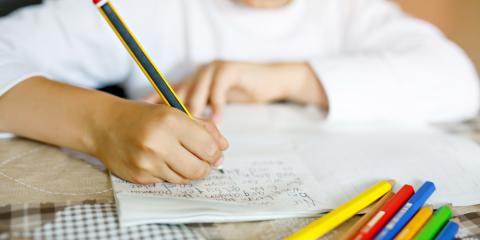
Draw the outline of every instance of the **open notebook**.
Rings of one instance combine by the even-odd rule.
[[[150,185],[135,185],[111,176],[121,224],[125,226],[146,223],[177,223],[245,221],[307,216],[314,216],[333,208],[346,201],[381,179],[394,179],[401,183],[409,183],[417,187],[427,180],[433,181],[438,188],[428,203],[436,205],[447,203],[458,205],[480,204],[480,147],[467,139],[451,136],[426,126],[406,126],[387,124],[324,124],[319,114],[307,109],[295,107],[249,107],[237,106],[229,109],[221,127],[230,142],[231,148],[225,155],[224,174],[213,172],[207,179],[186,185],[177,185],[165,183]]]
[[[318,186],[313,178],[303,165],[294,164],[295,156],[290,154],[274,157],[266,155],[262,156],[250,154],[243,154],[227,165],[224,174],[215,171],[205,180],[186,185],[178,185],[166,183],[143,186],[131,184],[117,178],[112,178],[121,221],[126,225],[152,222],[171,223],[243,221],[304,216],[318,214],[324,205],[320,201],[320,197],[316,196]]]

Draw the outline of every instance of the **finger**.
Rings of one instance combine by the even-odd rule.
[[[213,82],[211,88],[210,98],[209,100],[212,108],[212,112],[214,120],[217,121],[220,119],[223,113],[223,109],[226,103],[228,90],[231,86],[232,82],[226,74],[221,70],[217,70],[214,74],[215,74],[214,78],[223,80],[218,80]]]
[[[165,181],[160,178],[159,178],[149,175],[145,175],[147,176],[131,176],[131,178],[127,179],[126,180],[133,183],[146,185],[148,184],[152,184],[164,182]]]
[[[186,130],[178,138],[181,144],[190,152],[201,160],[206,162],[211,165],[215,164],[222,156],[222,152],[219,147],[214,137],[202,126],[200,124],[194,123],[188,128],[182,128]]]
[[[140,100],[147,103],[156,104],[160,103],[161,101],[161,100],[160,96],[156,93],[152,93],[148,95],[142,99]]]
[[[211,169],[211,165],[206,162],[201,160],[196,156],[183,147],[179,147],[175,152],[175,158],[170,158],[174,161],[167,161],[168,166],[177,174],[187,179],[197,180],[205,178],[210,173]]]
[[[169,167],[169,165],[162,161],[155,161],[156,163],[150,174],[159,179],[162,179],[166,181],[171,183],[184,184],[188,183],[190,180],[178,174],[173,170]]]
[[[214,138],[221,151],[222,151],[226,150],[229,146],[229,144],[227,140],[221,133],[214,123],[210,121],[201,120],[197,120],[197,122],[205,128]]]
[[[188,93],[190,87],[190,83],[188,81],[184,82],[178,84],[174,86],[174,90],[178,98],[184,103],[186,102]]]
[[[214,64],[206,67],[202,67],[197,73],[194,78],[193,82],[193,86],[190,90],[188,98],[188,102],[189,108],[192,112],[193,115],[198,116],[205,108],[207,104],[208,100],[209,93],[211,82],[212,84],[215,69]]]
[[[142,184],[149,184],[162,182],[164,181],[163,178],[156,177],[149,173],[149,172],[141,170],[130,170],[128,175],[126,176],[128,177],[121,177],[128,181],[133,183]]]

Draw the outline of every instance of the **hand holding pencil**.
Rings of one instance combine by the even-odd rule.
[[[136,110],[151,108],[149,113],[143,111],[144,117],[139,113],[137,121],[130,124],[131,128],[125,130],[128,134],[122,137],[127,139],[139,137],[141,139],[131,139],[131,143],[141,142],[132,146],[127,146],[117,151],[121,152],[130,149],[147,149],[150,154],[137,156],[134,160],[124,158],[122,164],[111,164],[109,169],[115,169],[119,166],[126,172],[139,170],[149,172],[142,178],[128,179],[128,174],[124,172],[122,177],[135,182],[144,183],[158,182],[165,180],[177,183],[184,183],[190,180],[206,177],[211,167],[215,167],[223,173],[221,166],[223,159],[223,151],[228,147],[228,143],[213,124],[193,119],[191,115],[177,96],[168,82],[158,69],[112,5],[108,0],[92,0],[103,16],[152,85],[170,109],[168,110],[163,107],[153,105],[147,106],[137,106]],[[108,159],[111,155],[119,155],[110,148],[105,148],[102,154]],[[163,140],[170,138],[170,141],[158,141],[161,135]],[[120,170],[112,171],[118,175]],[[131,132],[136,128],[137,134]],[[170,117],[159,117],[162,115]],[[153,125],[148,129],[149,124]]]
[[[98,129],[109,129],[98,131],[96,141],[97,150],[95,155],[102,160],[112,173],[124,179],[134,183],[147,184],[166,181],[173,183],[187,183],[193,180],[197,180],[207,177],[212,170],[222,162],[222,152],[229,145],[212,123],[188,119],[184,113],[165,105],[155,105],[119,99],[107,116],[114,121],[98,123]]]

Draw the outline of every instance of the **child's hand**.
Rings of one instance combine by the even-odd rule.
[[[197,116],[204,110],[207,104],[211,104],[214,119],[220,119],[224,106],[228,103],[265,103],[284,100],[300,103],[306,103],[317,104],[326,109],[327,102],[325,94],[319,80],[307,64],[303,63],[269,64],[260,64],[233,62],[216,61],[202,67],[189,78],[175,85],[174,87],[177,93],[192,113]],[[159,97],[152,95],[145,99],[149,102],[156,102],[160,101]]]
[[[206,177],[213,168],[221,163],[223,156],[222,152],[228,147],[228,143],[212,123],[189,119],[185,113],[165,105],[154,105],[122,100],[117,104],[111,107],[111,112],[107,114],[105,123],[96,123],[95,136],[95,155],[116,175],[131,182],[145,184],[166,181],[173,183],[186,183],[190,181]]]

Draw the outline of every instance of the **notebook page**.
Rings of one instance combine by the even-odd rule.
[[[176,199],[205,201],[236,205],[243,205],[264,210],[279,209],[293,211],[319,210],[323,205],[317,195],[315,188],[317,184],[309,172],[293,154],[293,151],[286,149],[283,142],[274,141],[262,145],[263,152],[252,152],[245,148],[237,150],[235,154],[226,153],[225,172],[224,174],[214,170],[209,177],[204,180],[197,181],[184,185],[164,183],[145,185],[132,184],[112,176],[113,186],[116,194],[123,194],[154,197],[160,199]]]
[[[467,139],[446,134],[433,128],[416,126],[382,125],[354,125],[330,124],[316,129],[302,130],[296,130],[295,139],[298,157],[313,171],[316,178],[322,186],[322,192],[331,196],[330,201],[344,201],[379,179],[394,179],[398,181],[397,188],[402,184],[410,184],[417,188],[425,181],[429,180],[435,183],[437,188],[428,203],[439,205],[445,203],[451,203],[458,206],[480,204],[480,147],[475,143]]]
[[[480,146],[467,138],[450,135],[432,127],[423,125],[407,125],[399,123],[334,123],[322,121],[312,108],[305,108],[294,106],[240,106],[229,107],[226,112],[226,121],[221,124],[222,130],[229,140],[255,135],[255,141],[268,141],[281,135],[289,138],[296,155],[307,166],[319,183],[318,191],[329,197],[322,200],[328,206],[334,203],[344,202],[381,179],[396,179],[398,188],[401,184],[411,184],[418,188],[425,180],[432,180],[438,187],[429,202],[435,204],[450,203],[460,206],[480,204]],[[232,121],[232,119],[243,119],[244,121]]]

